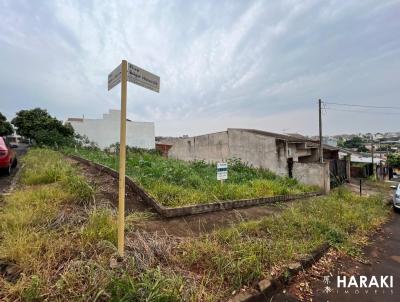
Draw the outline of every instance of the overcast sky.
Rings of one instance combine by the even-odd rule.
[[[11,119],[17,110],[42,107],[60,119],[83,116],[96,119],[109,109],[118,109],[120,105],[120,85],[107,92],[107,75],[124,59],[160,76],[162,88],[158,94],[131,83],[128,87],[128,118],[140,121],[155,121],[156,135],[200,134],[232,127],[255,128],[273,131],[312,134],[318,133],[317,98],[332,102],[386,106],[400,106],[400,1],[320,1],[199,1],[131,1],[38,1],[0,0],[0,110]],[[377,114],[333,111],[328,109],[323,116],[325,134],[388,131],[400,131],[400,110],[388,109],[379,111],[392,114]]]

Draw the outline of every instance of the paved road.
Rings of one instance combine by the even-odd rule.
[[[325,285],[323,278],[311,282],[311,287],[314,293],[312,301],[336,301],[345,302],[349,301],[378,302],[400,301],[400,214],[393,213],[389,222],[384,225],[381,231],[372,237],[373,242],[364,249],[365,255],[369,261],[365,264],[349,259],[339,259],[335,264],[334,268],[325,275],[332,274],[330,278],[331,282],[329,286],[334,290],[328,294],[324,290]],[[348,275],[347,279],[352,275],[357,277],[362,276],[367,276],[369,281],[371,276],[376,276],[379,281],[380,276],[393,276],[393,290],[387,288],[383,289],[378,289],[375,293],[375,288],[369,290],[367,293],[365,289],[357,289],[353,287],[349,289],[347,294],[343,288],[337,288],[336,279],[338,275],[343,276],[344,272]],[[297,299],[289,294],[279,293],[273,297],[271,301],[297,301]],[[295,286],[295,283],[290,286]]]
[[[19,167],[19,164],[14,170],[13,168],[12,174],[9,176],[5,175],[5,173],[0,172],[0,193],[3,193],[7,191],[12,181],[12,180],[16,173]],[[28,148],[24,145],[21,145],[16,149],[18,158],[22,157],[20,156],[26,153],[27,149]]]

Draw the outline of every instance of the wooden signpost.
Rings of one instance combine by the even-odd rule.
[[[125,172],[126,162],[126,118],[127,96],[127,83],[128,81],[159,93],[160,85],[160,77],[129,63],[125,60],[122,60],[122,63],[111,72],[108,76],[108,90],[110,90],[121,82],[121,105],[120,138],[119,173],[119,192],[118,215],[118,253],[122,258],[124,255],[124,247],[125,211],[125,178],[126,170]]]

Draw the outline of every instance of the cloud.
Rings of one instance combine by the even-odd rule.
[[[59,118],[82,115],[96,117],[109,109],[119,107],[119,87],[108,92],[106,88],[107,74],[124,58],[139,66],[159,75],[161,79],[161,92],[157,94],[129,84],[128,99],[129,116],[135,120],[155,121],[157,135],[173,135],[199,133],[231,127],[255,127],[268,130],[276,130],[290,128],[290,132],[317,133],[317,128],[311,117],[315,115],[315,105],[318,98],[349,103],[394,105],[399,96],[396,79],[400,77],[400,40],[396,37],[400,31],[399,1],[325,1],[200,1],[41,1],[3,0],[0,4],[0,84],[1,110],[11,117],[15,111],[38,106],[46,108]],[[341,132],[393,130],[397,116],[387,116],[379,125],[357,116],[352,123],[342,122],[348,118],[345,114],[328,113],[326,128],[328,132]]]

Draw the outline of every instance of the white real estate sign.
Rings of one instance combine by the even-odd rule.
[[[127,79],[128,81],[146,88],[155,91],[155,92],[159,92],[160,88],[160,77],[145,70],[137,66],[130,63],[128,63],[128,74]]]
[[[113,70],[108,76],[108,90],[110,90],[114,87],[121,82],[122,69],[121,64]]]
[[[224,180],[228,179],[228,167],[227,163],[217,163],[217,180]]]

